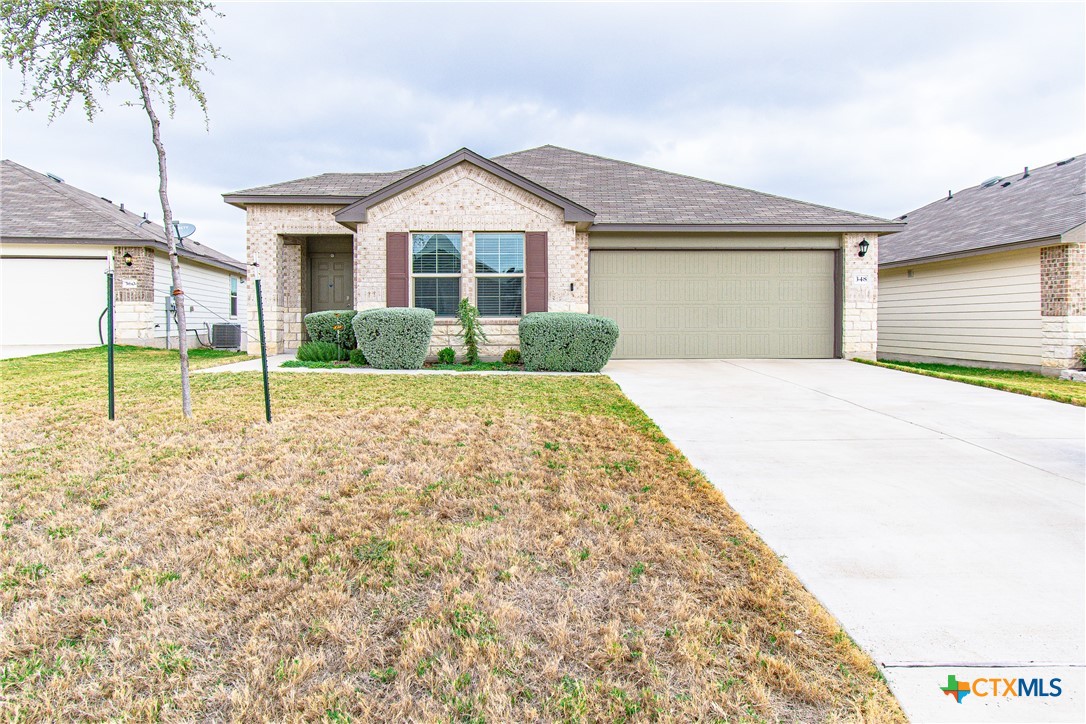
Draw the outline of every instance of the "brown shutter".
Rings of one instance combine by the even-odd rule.
[[[547,232],[527,232],[525,238],[525,296],[524,309],[525,313],[538,312],[547,312],[548,305]]]
[[[409,275],[408,234],[404,232],[387,232],[386,237],[386,307],[409,307]]]

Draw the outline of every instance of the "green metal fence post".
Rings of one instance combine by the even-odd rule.
[[[264,397],[266,421],[270,423],[272,419],[266,346],[262,301],[261,281],[258,277],[255,281],[255,288],[261,353]]]
[[[113,287],[114,279],[112,270],[107,270],[106,275],[107,297],[107,324],[108,328],[107,341],[107,374],[108,396],[108,417],[111,421],[115,419],[114,375],[114,298]]]

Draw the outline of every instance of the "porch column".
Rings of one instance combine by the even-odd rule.
[[[308,284],[303,283],[303,267],[307,266],[305,237],[284,235],[279,250],[279,286],[280,306],[282,317],[282,351],[296,350],[303,341],[303,318],[306,308],[303,292],[307,290]]]

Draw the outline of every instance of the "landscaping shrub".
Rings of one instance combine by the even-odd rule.
[[[514,349],[509,349],[504,352],[501,359],[502,363],[508,365],[516,365],[521,364],[522,358],[520,350],[513,348]]]
[[[619,328],[614,320],[600,316],[577,313],[559,312],[547,313],[529,313],[519,322],[519,333],[523,360],[526,370],[598,372],[607,362],[612,354],[619,335]]]
[[[488,339],[479,322],[479,313],[477,308],[469,302],[468,298],[464,298],[459,302],[458,311],[458,317],[461,328],[460,334],[464,340],[465,348],[464,363],[470,365],[476,364],[479,360],[478,348],[480,343],[486,343]]]
[[[297,359],[301,361],[312,362],[323,362],[346,361],[348,358],[348,351],[336,344],[331,342],[317,341],[312,341],[301,344],[297,352]]]
[[[440,363],[450,365],[455,363],[455,352],[451,347],[447,347],[440,350],[437,354],[438,359]]]
[[[349,350],[349,361],[352,366],[362,367],[367,365],[367,361],[362,350],[356,348]]]
[[[371,366],[382,369],[420,369],[427,356],[435,316],[432,310],[416,308],[383,308],[360,312],[354,317],[353,328],[358,346]]]
[[[311,340],[334,343],[348,350],[356,348],[357,344],[351,320],[358,314],[355,310],[334,310],[311,313],[304,316],[304,323]]]

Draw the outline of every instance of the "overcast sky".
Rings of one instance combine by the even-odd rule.
[[[549,143],[859,212],[891,218],[993,175],[1006,175],[1086,151],[1086,17],[1083,3],[959,4],[388,4],[224,2],[211,26],[226,55],[204,81],[211,118],[209,131],[190,101],[164,127],[175,216],[198,225],[197,239],[244,259],[244,212],[221,202],[221,193],[324,172],[393,170],[431,162],[463,146],[489,156]],[[146,116],[122,103],[134,95],[126,88],[114,93],[92,126],[76,104],[50,126],[44,109],[16,112],[11,103],[21,87],[17,72],[3,70],[2,156],[159,218],[157,176]]]

